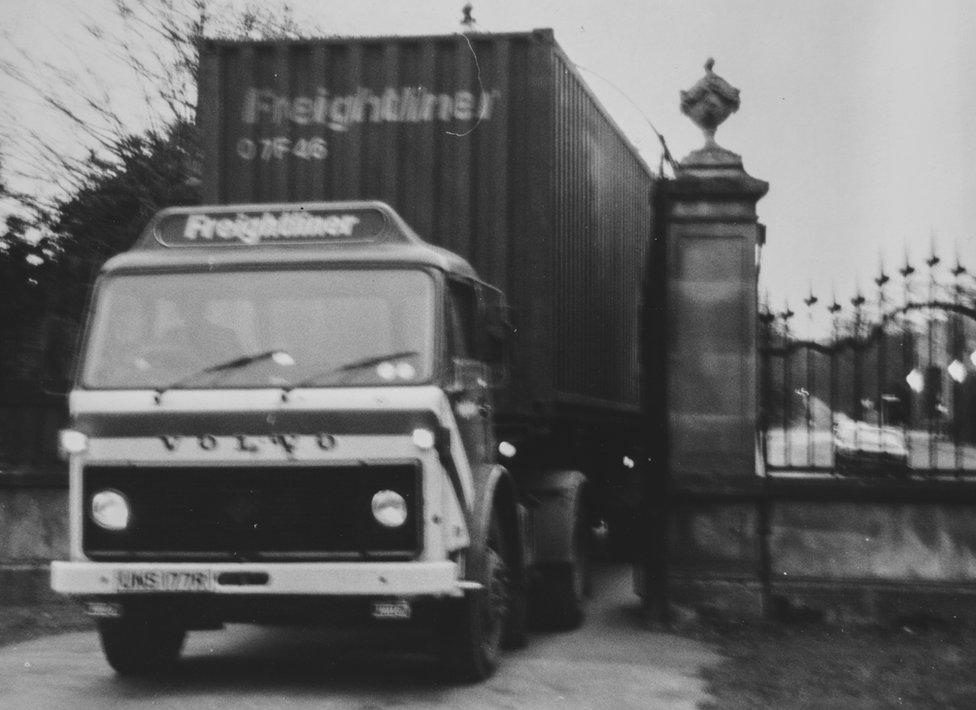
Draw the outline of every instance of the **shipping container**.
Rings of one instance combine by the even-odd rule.
[[[506,415],[579,418],[581,411],[604,421],[631,418],[640,411],[641,324],[643,281],[650,253],[655,177],[592,93],[547,29],[524,33],[256,42],[208,41],[202,45],[198,118],[204,149],[204,200],[216,204],[376,199],[389,203],[425,240],[465,256],[484,279],[505,291],[513,308],[518,344],[510,397],[500,408]]]

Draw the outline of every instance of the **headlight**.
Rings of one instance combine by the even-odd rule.
[[[67,460],[69,456],[84,453],[88,447],[88,438],[84,433],[71,429],[67,429],[59,431],[59,452],[62,459]]]
[[[376,521],[385,527],[394,528],[402,526],[405,522],[408,514],[406,500],[398,493],[391,490],[382,490],[373,495],[372,502],[372,513]]]
[[[123,530],[129,525],[130,511],[128,501],[122,493],[114,490],[103,490],[93,495],[91,501],[91,517],[95,523],[106,530],[115,531]]]
[[[435,447],[436,439],[434,432],[430,430],[422,428],[417,428],[412,433],[412,439],[414,444],[419,448],[423,450],[429,450]]]

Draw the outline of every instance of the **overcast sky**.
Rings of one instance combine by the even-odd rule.
[[[770,192],[757,206],[769,233],[763,263],[763,281],[777,306],[787,297],[797,301],[810,286],[827,297],[834,283],[840,297],[847,297],[857,276],[864,285],[876,272],[880,254],[894,267],[907,248],[916,259],[927,253],[932,236],[946,258],[958,250],[976,271],[976,46],[976,1],[962,0],[474,0],[474,15],[482,31],[514,31],[551,26],[556,38],[651,165],[658,166],[658,143],[639,114],[617,91],[622,91],[656,124],[678,159],[702,144],[701,134],[678,110],[678,91],[689,88],[702,74],[705,58],[715,57],[715,71],[741,90],[742,107],[718,130],[717,142],[743,156],[747,172],[770,183]],[[82,11],[93,17],[108,16],[110,1],[0,0],[0,23],[35,53],[93,68],[124,95],[123,80],[78,30]],[[330,34],[404,34],[456,32],[463,0],[290,0],[296,14]],[[36,121],[58,136],[58,125],[45,123],[28,97],[0,82],[1,97],[22,120]],[[615,89],[596,76],[609,78]]]

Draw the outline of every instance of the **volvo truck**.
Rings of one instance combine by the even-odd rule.
[[[52,565],[53,588],[81,600],[96,618],[107,661],[120,673],[145,673],[175,662],[187,631],[235,623],[309,623],[351,621],[419,626],[431,631],[444,660],[460,677],[482,679],[495,670],[502,647],[524,644],[528,622],[568,629],[583,621],[590,532],[603,529],[626,547],[636,536],[648,405],[641,398],[648,269],[653,260],[654,176],[545,30],[521,34],[264,42],[206,42],[201,47],[200,107],[204,205],[163,210],[130,251],[108,260],[98,277],[61,444],[70,467],[71,558]]]

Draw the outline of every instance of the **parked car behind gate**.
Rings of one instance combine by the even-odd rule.
[[[842,414],[837,414],[834,419],[833,430],[833,442],[835,470],[842,474],[907,475],[909,470],[908,461],[909,450],[904,432],[898,427],[879,425],[852,419]]]

